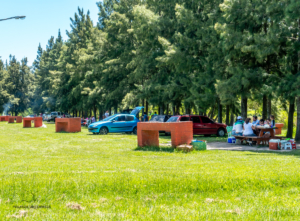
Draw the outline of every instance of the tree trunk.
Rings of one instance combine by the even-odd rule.
[[[233,109],[232,107],[230,121],[230,125],[233,126],[234,122],[234,118]]]
[[[141,111],[142,117],[145,111],[145,101],[146,100],[142,99],[142,107],[144,107]]]
[[[271,96],[268,97],[268,101],[267,104],[268,102],[267,109],[267,113],[268,119],[272,113],[271,114],[272,101]]]
[[[241,103],[241,113],[244,120],[247,118],[247,98],[242,96]]]
[[[296,97],[297,107],[297,123],[296,136],[295,138],[296,142],[300,142],[300,96],[298,96]],[[298,51],[298,74],[300,71],[300,51]],[[300,27],[300,19],[298,19],[298,31],[299,33]],[[300,35],[298,34],[298,43],[300,43]]]
[[[189,114],[189,109],[187,105],[185,105],[185,114]]]
[[[172,108],[172,114],[175,115],[176,115],[175,105],[173,103]]]
[[[177,114],[180,115],[180,106],[182,105],[178,104],[177,103],[176,111],[177,113],[175,114],[179,113]]]
[[[267,118],[267,97],[265,94],[263,97],[263,110],[262,117],[265,121]]]
[[[167,111],[166,115],[169,115],[169,104],[167,104],[166,113]]]
[[[212,109],[210,115],[209,113],[210,117],[209,115],[210,119],[213,119],[214,114],[215,110],[215,106],[217,105],[214,105]]]
[[[164,105],[161,105],[160,107],[159,114],[162,115],[164,114]]]
[[[146,102],[146,112],[148,115],[149,111],[149,104],[147,100]]]
[[[94,106],[94,116],[96,120],[97,118],[97,108],[95,104]]]
[[[230,106],[228,105],[226,105],[226,125],[229,125],[230,121],[229,116],[230,110]]]
[[[222,123],[222,110],[223,108],[221,104],[221,102],[218,98],[218,123]]]
[[[296,142],[300,142],[300,97],[299,95],[296,99],[297,105],[297,123],[296,136],[295,138]]]
[[[285,136],[288,138],[293,138],[293,122],[295,107],[295,102],[293,101],[291,101],[289,106],[288,121],[287,135]]]

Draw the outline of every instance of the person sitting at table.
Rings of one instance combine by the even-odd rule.
[[[272,128],[276,126],[275,119],[274,115],[270,115],[270,117]]]
[[[258,127],[264,127],[264,119],[262,119],[260,120],[258,125],[253,125],[252,128],[255,134],[258,135],[260,134],[261,129],[257,128]]]
[[[259,121],[256,115],[254,115],[253,118],[252,125],[258,125],[259,123]]]
[[[243,121],[241,116],[239,116],[238,115],[237,120],[233,126],[232,135],[235,136],[242,136],[243,129],[243,125],[244,121]]]
[[[243,123],[243,127],[244,133],[243,131],[243,136],[256,136],[256,134],[254,134],[252,127],[253,126],[251,122],[251,119],[249,118],[248,117],[245,121],[244,125]]]
[[[267,126],[271,127],[271,120],[269,118],[265,121],[264,125],[269,125]]]

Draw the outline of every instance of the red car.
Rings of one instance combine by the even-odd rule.
[[[227,133],[226,129],[227,125],[220,123],[216,123],[207,117],[203,116],[195,115],[181,115],[183,116],[177,115],[179,116],[173,116],[166,122],[173,122],[188,121],[192,121],[193,123],[193,134],[196,135],[216,135],[222,137]]]

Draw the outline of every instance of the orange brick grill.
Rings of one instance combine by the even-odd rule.
[[[171,138],[172,146],[175,147],[184,144],[189,144],[192,142],[193,138],[193,122],[178,122],[162,123],[154,122],[156,123],[146,122],[139,122],[137,126],[137,130],[138,145],[139,147],[150,146],[154,146],[158,147],[159,145],[159,131],[166,131],[171,132]]]
[[[14,123],[16,119],[16,123],[22,123],[22,116],[9,116],[8,119],[8,123]]]
[[[7,121],[5,120],[6,116],[0,116],[0,122],[3,121]]]
[[[282,123],[276,123],[275,126],[277,129],[275,129],[275,133],[276,135],[280,135],[282,133],[282,129],[284,126],[284,124]]]
[[[56,118],[55,121],[56,128],[56,132],[66,132],[70,133],[81,132],[81,118]]]
[[[34,127],[42,127],[43,123],[43,118],[41,117],[36,117],[32,118],[23,118],[23,128],[27,128],[31,127],[31,121],[34,121]]]

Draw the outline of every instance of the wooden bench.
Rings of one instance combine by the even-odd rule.
[[[269,145],[269,141],[272,139],[280,139],[281,141],[282,137],[267,137],[269,138],[265,137],[251,136],[234,136],[237,140],[241,140],[242,145],[244,141],[249,141],[247,140],[254,142],[256,142],[256,145]]]
[[[272,128],[259,127],[255,127],[260,130],[260,131],[258,136],[234,136],[236,139],[241,140],[241,143],[248,140],[256,142],[256,145],[262,145],[260,144],[269,145],[269,141],[272,139],[282,139],[282,137],[279,137],[275,136],[274,129],[278,129],[276,127]],[[268,133],[270,134],[270,137],[264,137],[264,133],[265,134]]]

